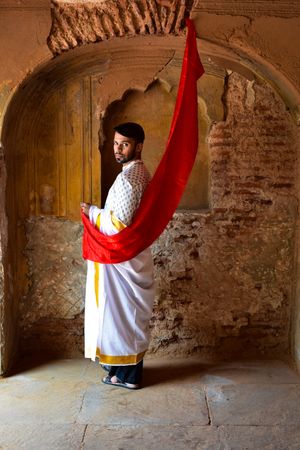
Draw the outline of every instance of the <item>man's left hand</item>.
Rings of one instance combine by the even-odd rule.
[[[81,210],[87,217],[89,217],[89,213],[90,207],[91,205],[88,203],[82,202],[81,204],[80,202]]]

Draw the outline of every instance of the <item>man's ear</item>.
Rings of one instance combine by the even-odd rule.
[[[136,147],[136,151],[139,153],[143,152],[142,151],[143,145],[143,143],[138,143]]]

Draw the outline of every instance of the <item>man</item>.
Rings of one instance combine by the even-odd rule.
[[[142,377],[143,357],[148,347],[149,339],[149,321],[151,317],[154,295],[153,264],[151,252],[148,248],[132,259],[123,263],[115,264],[104,264],[88,261],[85,312],[85,356],[93,360],[97,357],[102,365],[109,365],[109,374],[101,380],[106,384],[123,387],[130,389],[136,389],[140,387]],[[101,232],[107,235],[115,234],[131,224],[145,189],[150,180],[150,176],[141,159],[141,153],[145,136],[143,128],[139,124],[128,122],[115,126],[114,145],[115,160],[122,165],[122,172],[118,175],[109,192],[104,209],[85,203],[81,203],[82,210],[89,218],[92,223],[99,228]]]

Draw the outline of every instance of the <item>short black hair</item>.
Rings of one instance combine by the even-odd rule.
[[[118,125],[113,128],[114,130],[123,136],[135,139],[136,143],[143,143],[145,138],[145,134],[143,129],[142,126],[137,123],[131,122],[127,122]]]

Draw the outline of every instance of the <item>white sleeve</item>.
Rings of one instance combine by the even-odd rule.
[[[129,181],[124,178],[120,184],[118,192],[118,201],[114,205],[113,212],[115,216],[127,226],[130,225],[134,217],[136,211],[140,203],[141,198],[143,193],[143,186],[139,185],[131,185]]]
[[[91,204],[89,211],[89,218],[90,222],[94,225],[96,224],[97,218],[101,212],[102,210],[97,207],[98,206],[92,205]]]

